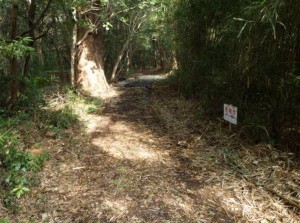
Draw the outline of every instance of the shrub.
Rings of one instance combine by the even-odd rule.
[[[49,114],[48,121],[51,126],[63,129],[66,129],[72,126],[73,124],[78,123],[78,116],[67,106],[63,109],[49,112]]]
[[[32,155],[24,151],[18,150],[19,141],[17,137],[16,132],[9,130],[5,130],[1,129],[0,134],[0,169],[2,173],[0,179],[0,183],[7,191],[4,201],[6,205],[10,207],[14,202],[15,198],[20,198],[24,194],[29,191],[31,173],[39,171],[44,162],[48,155],[44,154],[37,156]]]

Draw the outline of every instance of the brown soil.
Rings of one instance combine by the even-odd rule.
[[[88,116],[85,121],[86,127],[83,132],[80,128],[73,128],[63,139],[50,139],[42,145],[51,155],[40,175],[40,182],[19,204],[24,208],[15,214],[0,206],[0,214],[7,216],[13,222],[61,222],[65,223],[88,222],[102,223],[109,222],[129,223],[152,222],[162,223],[173,222],[191,223],[195,222],[300,222],[299,210],[269,188],[269,185],[274,184],[273,189],[281,183],[289,181],[299,185],[300,174],[292,162],[289,155],[280,153],[266,145],[250,146],[240,141],[236,135],[228,135],[221,121],[214,123],[197,121],[192,115],[197,107],[195,102],[182,99],[169,89],[162,86],[157,86],[150,92],[138,87],[116,89],[117,95],[107,100],[104,106],[95,114]],[[299,194],[294,194],[294,198],[298,198]]]

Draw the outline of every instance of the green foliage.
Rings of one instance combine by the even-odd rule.
[[[48,120],[48,124],[51,126],[62,129],[66,129],[71,127],[72,126],[76,123],[78,123],[78,117],[68,106],[63,109],[54,111],[53,111],[49,113],[47,118]]]
[[[9,220],[6,218],[0,218],[0,223],[9,223]]]
[[[12,125],[12,121],[8,122],[1,119],[2,124],[0,131],[0,170],[1,172],[0,183],[8,192],[4,200],[6,205],[10,207],[13,205],[15,198],[19,198],[27,192],[29,191],[30,181],[31,177],[31,173],[39,171],[48,155],[44,154],[38,156],[32,155],[24,151],[18,150],[19,141],[17,135],[17,133],[11,130],[7,127]]]
[[[73,113],[77,115],[78,116],[85,116],[83,115],[94,113],[98,111],[100,106],[103,104],[103,100],[99,98],[87,97],[77,94],[73,91],[69,90],[67,97],[68,102],[67,102],[70,109],[72,109]]]
[[[87,108],[87,111],[86,111],[88,114],[95,113],[99,110],[99,108],[103,103],[103,101],[99,99],[93,99],[89,100],[88,104],[89,104]]]
[[[46,104],[42,96],[42,88],[47,85],[51,84],[54,82],[48,77],[42,77],[38,75],[30,75],[27,77],[23,77],[21,78],[19,83],[25,87],[27,89],[24,91],[19,93],[19,96],[17,102],[16,100],[15,109],[16,111],[21,109],[26,110],[33,110]],[[0,106],[1,109],[1,106],[4,110],[8,96],[8,90],[9,89],[5,88],[0,93],[0,102],[2,102]],[[6,76],[4,76],[0,81],[0,85],[2,85],[7,86],[11,80],[11,78]]]
[[[239,107],[239,124],[248,126],[246,131],[253,137],[269,142],[275,140],[277,145],[281,141],[283,132],[288,128],[299,128],[299,124],[300,101],[299,75],[300,67],[300,34],[299,30],[300,22],[298,14],[300,4],[297,0],[284,1],[280,0],[272,1],[259,0],[255,1],[218,1],[178,0],[173,4],[175,8],[173,15],[173,27],[175,35],[177,57],[179,67],[175,80],[182,92],[189,96],[196,96],[200,98],[203,107],[207,114],[220,116],[222,112],[222,103],[229,103]]]
[[[24,77],[21,82],[23,84],[26,86],[26,91],[23,93],[21,93],[18,99],[16,106],[25,108],[34,109],[45,104],[44,99],[43,101],[41,89],[45,84],[50,82],[47,78],[43,78],[39,76],[31,76],[31,75],[28,77]]]
[[[9,65],[8,60],[14,57],[18,59],[19,59],[30,53],[31,53],[35,50],[33,48],[28,46],[28,44],[32,41],[29,37],[19,38],[10,42],[5,41],[0,35],[0,86],[4,86],[3,87],[0,93],[0,107],[4,106],[8,97],[9,91],[9,87],[8,89],[9,84],[13,79],[13,77],[6,74]]]
[[[25,38],[18,38],[18,39],[8,43],[2,39],[0,39],[0,59],[2,60],[8,57],[11,58],[11,57],[15,57],[19,59],[25,55],[34,51],[34,49],[33,48],[28,46],[28,44],[32,41],[31,38],[27,37],[23,37]]]
[[[1,189],[0,198],[2,198],[7,207],[12,208],[16,208],[16,202],[18,198],[22,197],[25,193],[29,191],[36,179],[35,175],[41,168],[48,155],[42,154],[37,156],[27,152],[24,148],[33,146],[26,143],[26,136],[24,136],[24,132],[32,134],[38,134],[37,137],[41,137],[46,133],[53,133],[58,137],[64,134],[64,130],[70,128],[79,123],[79,116],[92,112],[96,112],[103,101],[97,98],[89,98],[78,95],[73,90],[65,89],[63,93],[58,93],[58,95],[53,95],[53,91],[57,92],[62,89],[52,87],[48,90],[44,89],[44,93],[48,92],[51,95],[42,95],[50,103],[44,107],[37,107],[31,110],[24,111],[24,108],[18,111],[10,112],[3,111],[2,118],[0,118],[0,185]]]
[[[163,30],[161,26],[163,21],[161,13],[162,11],[160,1],[132,1],[124,0],[114,4],[108,4],[108,11],[112,11],[114,16],[108,16],[111,26],[109,27],[105,22],[104,27],[110,32],[105,32],[105,47],[108,54],[106,58],[106,70],[109,74],[120,57],[123,58],[119,62],[118,69],[121,73],[121,76],[125,76],[126,72],[138,68],[151,68],[155,67],[155,55],[160,47],[160,52],[167,51],[160,46],[168,46],[165,42],[161,41],[163,43],[159,46],[155,46],[152,39],[159,31],[157,30]]]
[[[43,120],[43,124],[47,128],[52,130],[50,131],[60,132],[60,130],[64,130],[75,126],[79,124],[81,118],[88,114],[97,112],[104,101],[99,98],[96,98],[84,96],[77,93],[72,89],[68,87],[65,87],[54,100],[49,102],[50,109],[45,110],[41,118]],[[59,97],[60,101],[56,101]]]
[[[5,105],[6,107],[7,100],[9,93],[9,89],[6,87],[4,87],[0,92],[0,109],[4,109]],[[0,72],[0,86],[7,86],[11,79],[11,78],[7,76],[2,73],[1,74],[1,69]]]

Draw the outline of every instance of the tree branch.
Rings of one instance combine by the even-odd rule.
[[[29,30],[26,31],[21,34],[20,36],[24,36],[29,33],[33,31],[40,22],[45,16],[46,12],[49,10],[50,6],[53,1],[54,0],[48,0],[48,2],[46,6],[39,17]]]
[[[118,11],[119,12],[113,13],[108,17],[108,21],[109,20],[121,13],[126,12],[127,12],[134,9],[138,7],[138,5],[137,5],[133,6],[133,7]]]
[[[88,36],[88,35],[93,33],[93,30],[88,30],[85,34],[81,39],[81,40],[76,43],[76,46],[78,46],[82,44]]]

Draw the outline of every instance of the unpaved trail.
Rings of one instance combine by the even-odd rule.
[[[296,210],[288,209],[284,203],[275,198],[262,187],[258,187],[254,184],[239,176],[229,165],[230,151],[225,153],[225,148],[236,148],[240,146],[239,142],[232,141],[228,142],[227,137],[219,128],[208,122],[199,122],[191,115],[195,110],[194,103],[181,98],[163,86],[159,86],[148,92],[141,87],[121,88],[116,88],[117,95],[107,100],[104,107],[98,112],[86,118],[86,132],[72,137],[68,139],[72,146],[63,144],[52,153],[51,159],[47,163],[44,169],[40,187],[35,188],[23,202],[28,208],[20,214],[20,219],[32,219],[32,222],[59,222],[68,223],[85,222],[154,223],[180,222],[184,223],[221,222],[299,222],[299,217]],[[260,148],[261,154],[269,152],[266,148]]]

